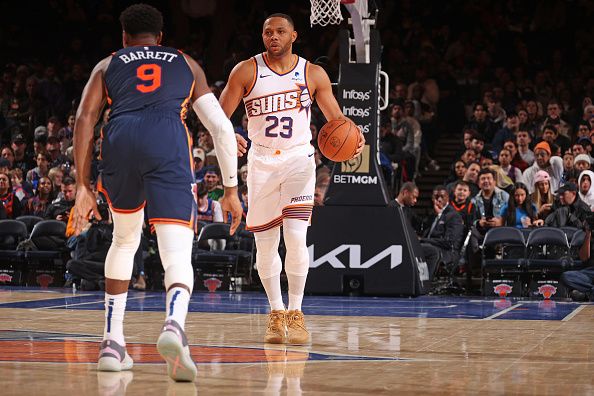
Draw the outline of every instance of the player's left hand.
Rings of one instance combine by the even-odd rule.
[[[354,158],[355,158],[360,155],[363,150],[365,146],[365,138],[361,130],[359,128],[359,143],[356,151],[353,157]]]
[[[89,221],[89,217],[92,210],[97,220],[102,220],[98,209],[95,195],[89,187],[83,186],[77,188],[77,192],[75,200],[73,220],[74,235],[79,235],[82,231]]]
[[[230,235],[233,235],[237,229],[241,221],[243,210],[238,196],[237,187],[224,187],[224,194],[219,201],[223,213],[223,217],[225,224],[227,221],[229,213],[232,216],[230,228]]]

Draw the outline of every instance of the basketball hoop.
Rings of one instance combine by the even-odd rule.
[[[343,19],[340,8],[341,0],[311,0],[311,9],[310,22],[311,26],[317,24],[322,26],[326,26],[330,24],[339,24]]]

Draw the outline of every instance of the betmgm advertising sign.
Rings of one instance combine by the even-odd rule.
[[[359,126],[365,137],[366,143],[364,150],[359,157],[342,163],[336,163],[333,168],[329,187],[326,194],[325,205],[334,206],[368,205],[373,206],[385,206],[389,199],[379,164],[378,149],[379,119],[379,92],[378,88],[379,74],[379,38],[375,38],[377,48],[373,49],[373,34],[371,60],[370,64],[349,63],[343,55],[344,51],[342,43],[344,37],[341,31],[341,60],[337,96],[339,104],[344,115],[348,117]]]

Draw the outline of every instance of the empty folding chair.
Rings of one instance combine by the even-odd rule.
[[[579,229],[575,227],[560,227],[560,228],[566,235],[568,241],[570,242],[572,239],[575,233],[579,231]]]
[[[62,286],[64,280],[65,264],[69,257],[69,251],[66,246],[66,223],[56,220],[43,220],[36,224],[33,229],[29,238],[33,248],[25,251],[25,258],[27,262],[29,270],[28,284],[33,285],[38,285],[43,287],[54,286]]]
[[[529,275],[529,295],[533,297],[543,297],[547,299],[553,297],[566,297],[567,292],[559,281],[561,273],[570,268],[572,261],[570,255],[570,248],[566,233],[562,229],[550,227],[536,228],[530,235],[527,242],[527,268]]]
[[[218,288],[224,289],[228,287],[231,282],[232,288],[240,272],[243,276],[243,271],[238,271],[239,263],[246,262],[251,262],[252,254],[251,252],[238,249],[238,239],[237,235],[230,236],[230,225],[223,223],[211,223],[205,225],[201,230],[198,236],[197,241],[198,245],[209,240],[219,240],[224,239],[226,242],[226,250],[209,250],[211,251],[198,250],[193,253],[193,262],[198,274],[198,278],[197,286],[206,288],[212,291],[213,285],[218,285]]]
[[[24,278],[25,267],[24,264],[24,256],[23,252],[17,250],[17,246],[28,237],[27,230],[25,224],[16,220],[6,219],[0,221],[0,284],[9,284],[16,285],[20,284]]]
[[[42,217],[29,215],[24,215],[16,218],[16,220],[17,220],[25,224],[27,228],[28,234],[30,234],[37,223],[44,220]]]
[[[522,296],[524,292],[524,283],[522,277],[524,273],[525,261],[525,243],[524,234],[518,229],[514,227],[497,227],[489,230],[486,234],[482,245],[483,295],[488,296],[497,296],[501,297],[512,296]]]

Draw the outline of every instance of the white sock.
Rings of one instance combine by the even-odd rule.
[[[167,292],[166,303],[166,309],[167,313],[166,320],[173,320],[177,322],[184,329],[190,299],[190,295],[188,291],[184,288],[180,287],[173,287]]]
[[[280,275],[276,275],[269,278],[261,279],[263,285],[270,303],[271,310],[286,310],[282,299],[281,287],[280,282]]]
[[[289,290],[289,299],[288,310],[300,310],[301,312],[302,303],[307,276],[299,276],[295,275],[287,274]]]
[[[103,339],[106,340],[108,339],[113,340],[119,344],[125,345],[125,341],[123,331],[123,323],[127,298],[127,292],[121,294],[111,295],[105,292],[105,323]]]

